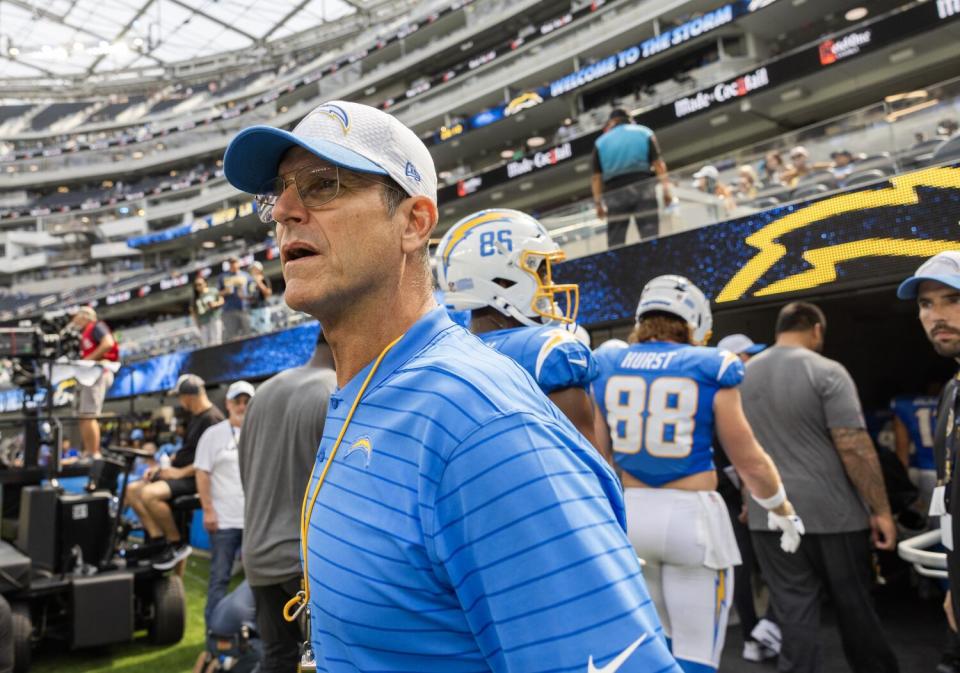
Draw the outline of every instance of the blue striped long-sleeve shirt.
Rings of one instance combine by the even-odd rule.
[[[308,554],[312,640],[320,671],[448,673],[580,671],[680,673],[666,646],[636,558],[625,534],[622,498],[616,476],[516,363],[487,347],[436,309],[419,320],[383,360],[353,417],[309,519]],[[311,489],[368,371],[364,370],[331,397],[325,429],[311,483]]]

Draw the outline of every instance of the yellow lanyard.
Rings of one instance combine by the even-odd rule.
[[[286,621],[293,622],[309,604],[310,592],[308,573],[308,557],[307,540],[309,521],[320,490],[354,414],[357,409],[366,389],[387,353],[405,336],[401,335],[385,347],[375,361],[361,387],[347,415],[311,495],[309,485],[315,470],[315,465],[311,472],[310,479],[304,494],[301,507],[301,551],[303,562],[303,589],[288,601],[283,608],[283,616]]]

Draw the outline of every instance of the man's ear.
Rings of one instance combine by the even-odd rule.
[[[400,214],[403,218],[403,223],[401,231],[401,243],[404,253],[412,254],[424,248],[438,222],[438,212],[436,204],[429,197],[418,196],[411,197],[401,204]]]

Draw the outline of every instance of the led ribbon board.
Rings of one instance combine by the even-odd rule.
[[[580,283],[580,323],[588,325],[627,320],[633,317],[639,290],[651,277],[676,272],[690,278],[720,307],[738,302],[771,300],[782,303],[792,294],[894,284],[911,274],[924,259],[946,249],[960,249],[960,165],[924,169],[841,194],[768,210],[757,214],[623,248],[565,262],[556,267],[557,283]]]

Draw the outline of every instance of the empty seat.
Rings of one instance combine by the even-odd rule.
[[[818,196],[830,191],[831,187],[824,183],[820,182],[812,184],[807,184],[797,188],[791,195],[793,199],[804,199]]]
[[[818,170],[807,174],[799,178],[798,182],[798,186],[803,186],[818,183],[830,186],[836,186],[836,177],[830,170]]]
[[[887,178],[888,174],[881,170],[875,168],[873,169],[857,171],[848,175],[844,182],[845,187],[872,182]]]
[[[774,198],[781,202],[787,199],[791,191],[790,187],[778,184],[766,187],[758,191],[756,199]]]
[[[763,198],[758,198],[746,205],[761,210],[775,207],[781,204],[779,199],[775,197],[767,197]]]
[[[893,175],[896,171],[896,167],[894,162],[888,154],[881,154],[866,157],[853,163],[851,174],[864,172],[868,170],[879,170],[888,175]]]
[[[932,162],[939,163],[950,161],[960,158],[960,135],[956,135],[937,147],[932,156]]]

